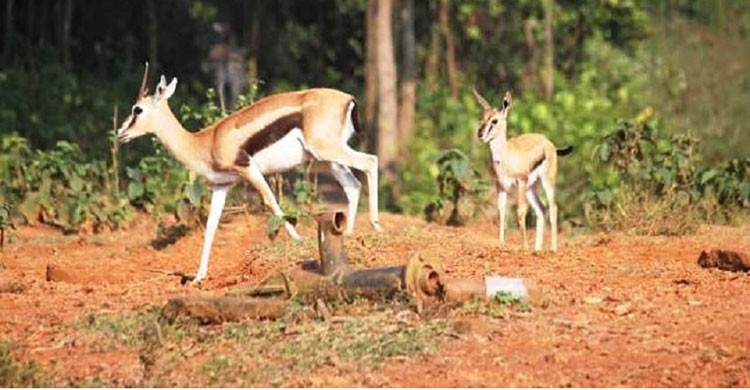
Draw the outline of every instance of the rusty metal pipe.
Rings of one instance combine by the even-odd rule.
[[[315,214],[315,218],[318,223],[318,240],[320,263],[320,270],[323,275],[328,276],[344,272],[348,267],[347,257],[345,251],[343,239],[343,233],[346,228],[346,215],[343,211],[337,210]]]
[[[445,282],[445,300],[457,302],[464,301],[476,298],[485,299],[491,298],[498,294],[504,293],[509,294],[513,297],[528,300],[535,294],[535,286],[531,283],[518,278],[509,278],[497,276],[486,276],[475,278],[464,278],[450,279]]]
[[[405,266],[394,266],[354,270],[345,270],[334,277],[321,275],[317,269],[309,270],[298,268],[283,272],[276,272],[258,286],[248,290],[239,290],[229,294],[256,297],[287,297],[295,296],[305,299],[309,297],[317,298],[326,297],[355,297],[359,296],[373,299],[388,298],[401,294],[409,294],[418,301],[437,299],[443,294],[443,276],[441,267],[438,263],[424,260],[418,257],[414,257]]]

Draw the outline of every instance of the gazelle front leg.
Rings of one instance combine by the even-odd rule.
[[[527,212],[527,205],[525,196],[527,185],[526,181],[521,179],[517,179],[517,197],[518,201],[517,210],[517,220],[522,233],[523,246],[524,250],[528,250],[527,233],[525,221]]]
[[[250,161],[249,165],[244,174],[245,178],[258,190],[264,202],[272,211],[275,216],[279,217],[283,217],[284,213],[277,202],[273,193],[258,166],[254,161]],[[292,224],[285,220],[284,225],[289,235],[295,240],[301,240],[301,237]]]
[[[535,191],[535,189],[532,185],[532,187],[528,189],[526,193],[526,197],[528,201],[531,205],[536,217],[535,240],[534,251],[542,251],[542,246],[544,230],[544,211],[538,196]]]
[[[353,232],[355,219],[360,195],[361,184],[348,167],[335,163],[331,163],[331,170],[334,176],[340,184],[347,198],[348,203],[347,210],[347,217],[345,234],[350,236]]]
[[[551,229],[551,250],[555,253],[557,250],[557,243],[558,225],[557,227],[558,211],[555,196],[555,187],[554,180],[549,179],[543,177],[541,182],[546,195],[547,200],[549,207],[549,217]]]
[[[505,242],[505,234],[506,216],[507,196],[507,192],[502,189],[498,189],[497,204],[498,211],[499,217],[499,238],[501,243],[504,244]]]
[[[230,187],[227,185],[223,186],[217,186],[213,188],[209,214],[204,235],[204,241],[201,256],[201,261],[195,277],[191,283],[197,283],[206,278],[212,244],[223,210],[227,193]]]
[[[381,232],[382,228],[379,222],[378,203],[378,158],[377,156],[356,151],[345,145],[343,146],[334,148],[330,147],[312,147],[321,159],[341,164],[364,172],[367,178],[368,188],[369,215],[371,224],[376,232]]]

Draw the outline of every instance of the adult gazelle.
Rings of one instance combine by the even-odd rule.
[[[370,221],[376,231],[381,231],[378,216],[378,160],[376,156],[352,150],[347,143],[352,134],[359,129],[357,104],[353,96],[334,89],[310,89],[268,96],[197,132],[190,132],[184,129],[170,109],[168,101],[175,91],[178,81],[173,78],[169,84],[163,75],[153,94],[149,96],[147,88],[148,68],[147,63],[142,82],[130,114],[117,132],[118,140],[124,143],[146,134],[154,134],[175,158],[189,169],[206,178],[212,187],[211,205],[205,232],[200,264],[193,282],[198,282],[206,277],[212,244],[224,206],[227,193],[231,185],[241,180],[249,181],[259,192],[265,204],[278,216],[284,215],[263,175],[286,171],[312,158],[331,163],[332,173],[342,186],[348,201],[346,233],[352,234],[361,185],[349,168],[364,171],[368,181]],[[294,227],[286,221],[285,228],[293,239],[301,238]]]

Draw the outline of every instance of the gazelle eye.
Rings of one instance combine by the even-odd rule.
[[[496,118],[495,118],[491,120],[491,124],[494,125],[496,125],[498,123],[498,119]]]
[[[142,114],[143,110],[141,107],[137,106],[136,106],[133,108],[133,113],[136,115]]]

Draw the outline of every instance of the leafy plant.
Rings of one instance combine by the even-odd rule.
[[[703,221],[723,222],[731,218],[734,212],[750,205],[750,163],[748,159],[731,161],[719,167],[700,167],[701,156],[698,152],[699,140],[691,134],[676,134],[669,137],[662,136],[657,126],[658,122],[645,120],[647,114],[638,119],[621,121],[613,132],[607,135],[594,150],[594,158],[615,170],[620,180],[617,185],[588,193],[587,216],[595,223],[608,228],[631,229],[640,234],[682,234],[694,231],[698,224]]]
[[[489,186],[477,171],[472,167],[468,157],[462,152],[457,149],[450,149],[439,154],[436,160],[438,168],[438,174],[436,178],[438,190],[438,199],[428,205],[425,209],[425,215],[428,221],[436,221],[450,225],[459,226],[463,225],[471,218],[478,214],[487,203],[482,199]]]
[[[17,203],[18,210],[28,223],[44,222],[61,228],[66,231],[76,231],[82,229],[97,231],[103,228],[117,228],[125,222],[129,215],[128,201],[107,190],[109,177],[108,170],[103,161],[83,161],[81,150],[76,144],[65,141],[59,141],[54,149],[48,151],[38,150],[31,152],[25,139],[14,135],[3,138],[0,144],[2,155],[8,154],[9,158],[0,160],[0,175],[5,179],[0,188],[3,197]]]
[[[16,229],[14,225],[11,218],[11,205],[4,203],[0,203],[0,249],[4,248],[5,240],[5,236],[6,230],[11,230]]]
[[[33,361],[19,362],[14,354],[13,344],[9,341],[5,340],[0,340],[0,386],[8,388],[15,387],[43,387],[47,386],[47,380],[42,373],[38,365]]]

